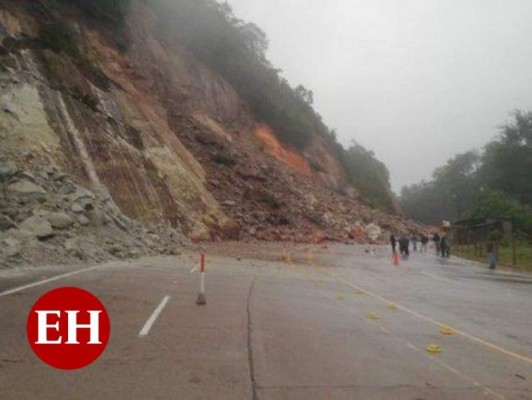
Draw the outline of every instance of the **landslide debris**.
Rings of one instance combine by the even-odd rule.
[[[136,258],[144,255],[167,254],[177,254],[187,240],[169,226],[158,226],[146,227],[122,214],[105,189],[98,191],[92,191],[71,181],[64,172],[57,168],[31,159],[31,154],[27,154],[27,159],[20,161],[24,168],[18,167],[15,163],[0,160],[0,269],[18,265],[32,265],[78,263],[98,263],[104,261],[117,259]]]
[[[388,233],[422,231],[426,228],[370,206],[346,181],[345,173],[326,143],[317,140],[303,154],[282,145],[271,128],[262,123],[228,82],[206,65],[194,58],[191,52],[161,35],[156,21],[143,2],[136,2],[120,24],[100,21],[63,2],[21,0],[14,2],[0,1],[0,267],[81,262],[87,263],[152,254],[173,254],[190,239],[194,241],[249,240],[307,242],[337,241],[355,243],[386,241]]]
[[[221,205],[222,209],[236,224],[237,236],[225,235],[217,238],[226,239],[281,241],[316,243],[327,241],[337,241],[345,243],[386,243],[390,233],[425,232],[428,228],[397,215],[390,214],[370,206],[355,191],[338,181],[328,184],[319,173],[304,174],[281,162],[273,156],[263,151],[252,135],[247,134],[246,130],[236,127],[229,131],[231,140],[209,131],[208,127],[202,126],[193,118],[179,116],[170,120],[174,129],[179,134],[179,138],[202,164],[207,173],[208,188]]]

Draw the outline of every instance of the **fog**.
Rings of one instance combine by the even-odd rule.
[[[261,27],[270,39],[269,58],[292,85],[302,84],[313,91],[315,107],[330,127],[337,129],[339,140],[346,146],[353,140],[374,151],[390,170],[392,187],[397,192],[405,185],[429,178],[434,168],[440,166],[457,153],[480,147],[497,135],[499,125],[505,121],[514,108],[532,110],[532,1],[526,0],[230,0],[236,15]]]

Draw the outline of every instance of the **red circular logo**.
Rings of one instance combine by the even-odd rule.
[[[42,361],[55,368],[69,370],[82,368],[94,362],[103,352],[108,342],[110,334],[110,322],[106,309],[97,297],[85,290],[73,287],[64,287],[49,291],[37,300],[30,312],[27,321],[27,338],[34,352]]]

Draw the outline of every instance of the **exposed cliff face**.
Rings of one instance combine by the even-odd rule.
[[[346,188],[344,173],[325,144],[316,141],[304,156],[283,147],[267,127],[258,123],[232,87],[218,75],[191,57],[186,51],[160,35],[149,9],[139,4],[134,5],[122,30],[107,23],[97,23],[74,9],[61,10],[61,23],[69,26],[85,55],[80,59],[61,51],[52,51],[39,39],[43,24],[58,22],[36,2],[0,3],[0,88],[0,161],[16,163],[20,169],[48,165],[66,173],[72,181],[110,198],[127,217],[146,223],[170,225],[194,239],[253,237],[265,239],[287,239],[308,240],[327,236],[338,239],[352,238],[352,227],[358,222],[375,222],[390,226],[400,221],[361,204],[354,191]]]
[[[182,144],[169,124],[164,95],[168,88],[197,87],[210,93],[227,89],[201,74],[188,75],[182,58],[176,55],[169,57],[158,42],[151,37],[139,20],[132,20],[133,31],[131,51],[124,54],[112,48],[96,28],[83,24],[82,19],[78,19],[75,27],[81,33],[80,38],[97,58],[104,77],[93,78],[65,55],[42,49],[21,48],[7,56],[10,65],[2,74],[2,103],[5,111],[1,116],[3,139],[2,154],[19,161],[21,153],[28,152],[70,172],[77,182],[93,188],[107,188],[116,203],[128,216],[147,222],[168,222],[193,234],[206,231],[207,227],[220,228],[228,223],[215,200],[205,187],[205,172],[200,164]],[[6,34],[17,40],[26,37],[35,37],[39,25],[31,14],[25,13],[22,9],[15,15],[5,10],[2,15],[2,26],[13,29]],[[203,87],[192,79],[187,80],[190,76],[209,83]],[[199,110],[186,104],[182,111]],[[212,101],[212,108],[217,107],[220,102]],[[215,110],[230,113],[228,109]],[[214,99],[206,94],[205,99]]]

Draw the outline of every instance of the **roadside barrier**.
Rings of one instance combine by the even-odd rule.
[[[200,289],[196,302],[197,305],[206,305],[205,288],[205,255],[206,254],[202,253],[200,259]]]

